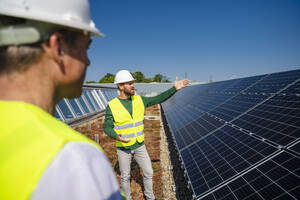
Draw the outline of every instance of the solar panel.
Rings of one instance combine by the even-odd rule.
[[[300,82],[299,80],[293,84],[289,85],[290,86],[280,92],[280,93],[284,95],[288,95],[295,96],[293,95],[299,96],[300,94]]]
[[[72,112],[70,108],[67,104],[65,99],[61,100],[58,104],[58,106],[62,112],[63,115],[65,119],[70,119],[74,118],[74,114]]]
[[[56,116],[54,117],[62,121],[62,119],[57,110],[56,108],[54,116]]]
[[[75,112],[77,116],[81,116],[83,114],[79,106],[75,100],[76,99],[70,99],[68,100],[71,106]]]
[[[252,93],[275,93],[297,80],[300,76],[300,70],[295,70],[291,71],[276,73],[268,75],[259,81],[254,85],[246,90],[245,91],[245,92]]]
[[[100,110],[100,107],[96,101],[93,95],[92,96],[92,91],[90,90],[88,90],[86,91],[88,96],[89,96],[89,100],[90,99],[92,104],[94,105],[95,109],[96,110]]]
[[[232,123],[259,136],[269,140],[277,144],[277,145],[286,146],[300,137],[300,97],[295,98],[293,97],[277,95],[258,106],[236,119]]]
[[[118,96],[118,90],[112,89],[102,89],[103,94],[107,100],[108,101],[109,101]]]
[[[224,126],[224,127],[193,144],[181,150],[183,159],[195,193],[197,196],[205,192],[209,191],[233,177],[240,174],[260,161],[264,159],[269,155],[277,151],[278,149],[251,136],[236,129],[229,126]]]
[[[226,199],[235,200],[248,199],[259,200],[270,199],[274,200],[289,199],[300,199],[300,158],[296,156],[286,152],[282,152],[277,155],[263,162],[254,168],[250,170],[244,174],[238,177],[202,198],[200,198],[204,200],[213,199],[225,200]]]
[[[90,109],[88,108],[87,104],[83,98],[83,96],[80,96],[78,99],[79,102],[83,109],[84,109],[85,113],[90,113]]]
[[[298,142],[294,144],[289,147],[289,150],[291,150],[299,154],[300,154],[300,141],[298,141]]]
[[[233,94],[226,94],[220,93],[216,94],[208,93],[207,94],[203,93],[198,96],[198,98],[192,99],[188,104],[204,112],[208,112],[212,110],[225,102],[230,99],[235,95]],[[201,102],[200,100],[201,98]]]
[[[233,85],[237,84],[240,80],[241,79],[235,79],[233,80],[225,81],[215,82],[210,84],[210,87],[209,87],[207,92],[212,93],[218,93],[223,91],[227,89],[227,88],[232,86]]]
[[[261,76],[257,76],[244,78],[232,85],[225,89],[223,92],[232,92],[237,93],[241,92],[241,91],[246,89],[258,81],[262,79],[268,75],[259,75]]]
[[[204,115],[203,114],[191,108],[187,107],[182,107],[175,105],[174,104],[175,112],[175,116],[174,114],[172,118],[172,111],[170,111],[170,122],[172,126],[173,129],[176,130],[184,126],[188,123],[192,121],[202,115]],[[176,119],[178,114],[182,116],[180,120],[175,123],[173,123]]]
[[[215,119],[207,115],[203,115],[203,116],[192,122],[188,125],[174,132],[175,135],[179,135],[183,138],[178,137],[178,143],[181,138],[180,144],[178,144],[178,148],[181,149],[186,146],[197,140],[202,138],[208,134],[212,131],[215,130],[225,124],[220,121]]]
[[[100,90],[96,90],[97,93],[100,99],[100,100],[105,107],[107,106],[107,102],[105,98],[101,92]]]
[[[295,192],[300,188],[290,181],[299,182],[299,175],[295,178],[292,171],[286,170],[281,172],[286,176],[294,178],[283,180],[289,182],[290,188],[283,187],[270,177],[272,173],[263,171],[264,167],[271,163],[280,166],[286,164],[282,162],[276,162],[278,157],[299,162],[300,148],[300,69],[291,71],[282,72],[220,82],[191,86],[180,91],[162,105],[168,124],[185,169],[195,197],[201,199],[269,199],[265,196],[274,188],[275,192],[270,199],[283,198],[299,199]],[[268,178],[271,182],[268,187],[261,190],[253,186],[259,181],[265,181],[267,187]],[[248,180],[248,175],[260,169],[259,179]]]
[[[238,94],[230,99],[209,112],[211,114],[219,118],[229,122],[230,121],[258,103],[262,101],[267,97],[263,95],[252,95],[242,94]]]
[[[90,107],[92,111],[95,111],[96,110],[95,106],[92,101],[88,94],[89,93],[85,90],[84,92],[83,90],[83,96],[87,101],[88,106]]]
[[[95,87],[88,85],[83,87],[83,91],[81,96],[79,98],[73,99],[62,99],[58,104],[56,107],[55,114],[54,114],[56,118],[69,124],[73,123],[77,120],[81,120],[86,118],[84,117],[89,117],[91,113],[96,113],[94,114],[100,113],[104,110],[107,104],[107,100],[105,96],[102,94],[101,90],[107,90],[108,92],[108,98],[114,98],[117,94],[118,96],[118,92],[117,88],[108,88],[110,89],[95,86]]]

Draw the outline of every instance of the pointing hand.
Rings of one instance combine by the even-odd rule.
[[[175,90],[179,90],[187,86],[190,82],[188,79],[184,79],[180,81],[178,81],[178,77],[176,77],[176,79],[174,83],[174,87],[177,89]]]

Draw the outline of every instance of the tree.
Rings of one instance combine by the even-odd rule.
[[[159,82],[164,82],[168,83],[170,82],[167,77],[161,74],[157,74],[152,78],[146,78],[142,72],[136,72],[132,73],[133,78],[134,78],[136,83],[142,83]],[[99,83],[113,83],[114,81],[115,75],[110,73],[107,73],[104,77],[99,80]]]
[[[107,73],[104,77],[99,80],[99,83],[114,83],[114,81],[115,75],[111,74],[112,73]]]
[[[163,74],[156,74],[153,78],[153,82],[168,82],[166,83],[170,82],[167,77],[162,75]]]
[[[144,81],[144,83],[148,83],[152,82],[152,78],[145,78]]]
[[[162,77],[162,82],[168,83],[172,82],[165,76]]]
[[[162,77],[164,77],[160,74],[156,74],[153,78],[153,82],[161,82],[162,81]]]
[[[143,73],[141,72],[136,72],[132,73],[132,74],[135,80],[135,82],[139,83],[144,82],[145,82],[145,77]]]

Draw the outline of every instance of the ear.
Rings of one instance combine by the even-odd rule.
[[[120,91],[122,91],[124,88],[124,84],[122,83],[120,83],[117,85]]]
[[[48,44],[45,51],[47,51],[49,56],[53,58],[59,65],[63,65],[63,57],[64,53],[63,42],[63,38],[62,34],[58,32],[55,32],[49,37]]]

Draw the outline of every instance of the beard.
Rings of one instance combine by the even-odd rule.
[[[133,96],[135,93],[134,89],[130,90],[132,89],[125,89],[124,92],[127,96]]]

